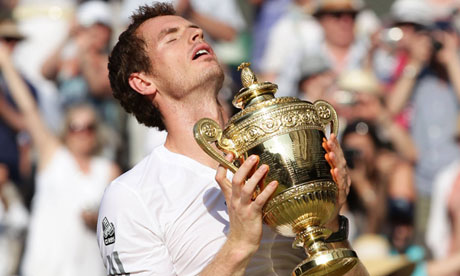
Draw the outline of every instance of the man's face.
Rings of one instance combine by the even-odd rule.
[[[142,24],[138,30],[138,34],[141,34],[146,43],[148,55],[151,59],[154,82],[158,90],[166,93],[175,98],[180,98],[185,95],[190,91],[201,87],[204,85],[218,85],[219,89],[223,80],[223,72],[211,47],[204,41],[203,32],[199,27],[179,16],[162,16],[150,19]]]
[[[347,47],[351,45],[354,39],[354,34],[355,18],[358,13],[351,11],[336,11],[332,12],[325,12],[320,16],[319,21],[324,31],[325,37],[328,42],[334,45],[341,47]]]

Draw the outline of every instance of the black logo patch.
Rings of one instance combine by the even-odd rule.
[[[107,218],[105,216],[102,222],[103,232],[104,239],[104,243],[106,246],[111,244],[115,243],[115,228],[113,224],[114,223],[109,222]]]

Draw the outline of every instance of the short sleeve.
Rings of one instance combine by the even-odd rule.
[[[97,230],[98,243],[105,267],[108,275],[122,275],[151,276],[155,275],[168,276],[176,275],[174,268],[167,250],[164,244],[160,230],[153,219],[149,214],[141,198],[135,191],[122,183],[117,182],[113,182],[106,190],[100,206]]]

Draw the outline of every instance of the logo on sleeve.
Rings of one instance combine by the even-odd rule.
[[[107,218],[105,216],[102,222],[103,231],[104,243],[107,246],[111,244],[115,243],[115,228],[113,224],[114,223],[109,222]]]

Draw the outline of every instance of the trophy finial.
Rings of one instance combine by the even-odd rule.
[[[249,69],[250,63],[248,62],[242,62],[238,67],[238,71],[241,70],[241,80],[244,87],[248,87],[255,83],[258,83],[257,79],[255,75],[250,68]]]

